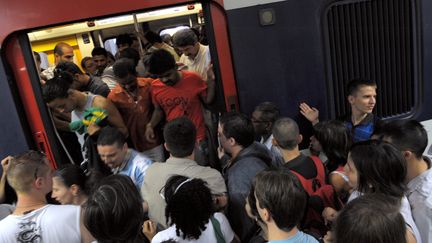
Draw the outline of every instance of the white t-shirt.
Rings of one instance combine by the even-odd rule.
[[[432,242],[432,182],[432,169],[429,169],[413,179],[408,183],[408,190],[407,195],[412,211],[412,215],[421,235],[423,242]]]
[[[151,242],[154,243],[159,243],[170,239],[174,240],[179,243],[217,243],[214,229],[210,219],[206,225],[206,229],[201,232],[200,238],[196,240],[183,239],[181,235],[180,237],[176,235],[176,226],[174,225],[160,232],[155,235]],[[219,221],[220,227],[226,243],[231,242],[234,238],[234,233],[226,217],[221,213],[214,213],[214,218]]]
[[[4,243],[15,242],[30,242],[37,243],[41,242],[48,243],[52,242],[53,243],[65,242],[70,243],[81,243],[80,220],[80,207],[73,205],[47,205],[41,208],[24,215],[10,215],[1,221],[0,222],[0,242]]]
[[[191,58],[183,54],[178,61],[186,66],[188,71],[193,71],[199,74],[204,81],[207,81],[207,69],[211,62],[211,58],[209,48],[210,47],[199,44],[200,46],[199,50],[197,54],[194,59]]]

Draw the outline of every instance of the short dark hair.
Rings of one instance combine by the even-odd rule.
[[[116,59],[115,58],[113,54],[109,51],[107,51],[107,59],[111,59],[114,63]]]
[[[174,46],[178,47],[182,47],[191,45],[195,45],[198,41],[198,38],[196,34],[193,30],[189,28],[185,28],[176,32],[173,36],[173,42]]]
[[[151,76],[148,71],[149,67],[149,61],[152,54],[153,53],[146,52],[148,53],[144,54],[143,58],[141,59],[142,61],[143,67],[144,65],[145,73],[146,77],[147,77]]]
[[[80,64],[83,69],[86,70],[86,65],[85,65],[88,60],[92,60],[92,57],[87,56],[82,59]]]
[[[69,73],[73,75],[77,73],[79,74],[83,74],[83,72],[81,70],[75,63],[71,62],[62,61],[58,63],[55,68],[56,72],[59,72],[64,71]]]
[[[169,34],[163,34],[161,37],[164,42],[168,44],[172,42],[172,36]]]
[[[328,157],[328,162],[326,165],[330,172],[335,170],[341,165],[345,165],[348,157],[348,153],[352,143],[352,137],[350,132],[342,121],[334,120],[320,122],[313,127],[315,131],[314,135],[320,144],[324,153]]]
[[[374,134],[379,136],[387,140],[394,145],[401,151],[411,151],[418,159],[422,158],[424,152],[428,144],[428,138],[427,133],[425,129],[421,123],[415,120],[392,120],[394,121],[383,122],[381,125],[379,130]]]
[[[197,38],[199,42],[201,38],[201,34],[200,25],[195,25],[190,28],[190,29],[194,32],[197,37]]]
[[[94,169],[88,169],[86,172],[86,178],[85,191],[86,195],[90,195],[97,187],[101,181],[104,177],[108,176],[108,174],[105,174],[101,171],[97,169],[93,168]]]
[[[191,120],[185,117],[180,117],[170,121],[165,125],[163,133],[164,139],[171,155],[181,158],[191,155],[194,149],[196,140],[196,128],[194,124],[193,124]]]
[[[144,220],[144,211],[142,205],[142,199],[140,193],[129,176],[121,175],[111,175],[102,179],[99,185],[89,196],[87,200],[82,207],[84,212],[83,221],[85,226],[94,237],[100,242],[132,242],[139,237]]]
[[[253,182],[255,190],[255,194],[260,207],[269,211],[278,228],[287,232],[299,224],[302,219],[305,209],[307,201],[306,197],[306,193],[297,177],[288,170],[266,170],[257,174]]]
[[[335,243],[343,243],[347,242],[354,243],[372,242],[391,243],[405,243],[406,241],[405,235],[406,227],[403,216],[399,213],[400,209],[400,198],[391,197],[378,193],[372,193],[374,194],[364,195],[355,199],[346,205],[337,218],[334,229],[334,233]]]
[[[63,71],[62,71],[55,73],[55,74],[53,78],[46,81],[45,85],[42,86],[42,95],[45,102],[48,103],[58,98],[67,98],[69,95],[69,90],[73,82],[73,78],[72,75],[67,72]]]
[[[294,120],[290,118],[285,117],[277,120],[274,124],[272,132],[274,138],[277,142],[278,146],[283,149],[292,150],[297,146],[298,146],[298,137],[300,134],[299,128],[297,124]]]
[[[163,49],[159,49],[159,50],[154,51],[150,56],[148,60],[148,72],[152,74],[156,74],[157,75],[162,74],[168,71],[176,68],[176,63],[174,58],[171,53]]]
[[[280,112],[278,108],[274,103],[270,102],[263,102],[256,106],[254,111],[260,111],[263,118],[263,120],[268,121],[273,123],[279,118]]]
[[[122,147],[126,142],[126,138],[124,134],[117,128],[109,126],[105,126],[107,127],[102,128],[99,134],[97,142],[97,145],[105,146],[106,145],[110,146],[113,145],[117,145],[117,147]]]
[[[119,58],[127,58],[132,60],[134,64],[134,68],[135,67],[137,66],[140,59],[140,55],[138,51],[135,49],[131,47],[128,47],[119,52]]]
[[[354,79],[350,81],[349,81],[347,85],[347,95],[355,95],[355,94],[359,89],[362,86],[372,86],[377,87],[377,85],[375,81],[368,79]]]
[[[136,76],[137,75],[135,66],[133,60],[132,60],[128,58],[120,58],[120,59],[116,61],[113,65],[113,71],[115,76],[119,78],[123,78],[127,76],[129,74]]]
[[[93,58],[95,56],[101,55],[106,56],[104,57],[108,58],[108,54],[105,48],[99,47],[95,47],[92,51],[91,53]]]
[[[173,175],[166,181],[164,194],[167,205],[166,206],[165,213],[167,220],[167,224],[171,225],[175,224],[177,237],[182,235],[183,239],[199,239],[201,232],[205,230],[208,222],[214,211],[213,208],[212,195],[210,190],[202,179],[194,178],[190,178],[178,175]]]
[[[87,194],[86,185],[86,176],[84,172],[79,166],[71,164],[67,164],[62,166],[54,172],[54,177],[58,177],[63,183],[66,187],[70,187],[75,184],[76,185],[86,194]]]
[[[398,149],[391,144],[383,141],[375,140],[369,140],[356,143],[352,146],[349,155],[357,171],[358,180],[357,181],[358,185],[357,190],[362,193],[380,193],[401,198],[404,194],[406,188],[404,182],[407,171],[405,158],[402,155]]]
[[[116,37],[116,44],[118,48],[121,44],[126,44],[130,46],[133,44],[133,40],[130,36],[129,34],[121,34]]]
[[[161,43],[163,42],[161,36],[154,32],[150,30],[151,31],[147,31],[144,35],[145,39],[153,45],[155,43]]]
[[[248,147],[250,145],[254,142],[254,129],[253,125],[251,121],[245,114],[234,112],[224,113],[220,119],[220,123],[223,129],[223,133],[226,138],[234,138],[236,142],[240,145],[244,147]]]
[[[70,45],[64,42],[60,42],[56,44],[53,50],[54,54],[62,55],[64,54],[63,51],[63,47],[70,47]]]

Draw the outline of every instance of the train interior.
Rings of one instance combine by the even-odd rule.
[[[80,65],[81,61],[84,57],[91,57],[91,52],[94,47],[103,47],[115,57],[118,50],[115,41],[116,37],[121,34],[128,34],[134,38],[134,42],[142,57],[151,44],[144,41],[139,41],[138,35],[150,30],[154,31],[160,35],[167,34],[173,35],[177,30],[188,27],[204,26],[205,23],[202,4],[198,3],[159,9],[153,9],[149,11],[142,11],[77,22],[64,25],[35,30],[28,33],[28,39],[30,42],[31,50],[38,53],[41,58],[41,68],[45,69],[54,64],[54,57],[53,50],[55,45],[60,42],[65,42],[74,48],[74,57],[73,61],[82,69]],[[51,139],[50,142],[55,142],[57,147],[66,152],[57,154],[56,158],[61,157],[62,159],[56,159],[56,161],[74,161],[70,155],[71,151],[67,151],[56,129],[53,129],[53,135],[58,139]],[[216,103],[215,109],[220,109],[224,106],[223,99],[223,92],[220,90]],[[212,42],[206,44],[212,45]],[[216,53],[211,55],[215,57]]]
[[[42,62],[41,67],[46,68],[54,63],[53,50],[57,42],[66,42],[74,48],[74,63],[80,63],[83,57],[90,56],[94,47],[101,46],[114,55],[118,52],[115,43],[115,37],[121,34],[129,34],[135,37],[137,32],[144,32],[151,30],[162,35],[167,33],[171,35],[177,30],[186,27],[191,27],[204,25],[203,9],[200,3],[196,3],[149,11],[145,11],[90,20],[79,22],[32,31],[28,35],[31,45],[32,50],[37,52],[42,56]],[[146,48],[147,43],[143,43],[142,48]]]

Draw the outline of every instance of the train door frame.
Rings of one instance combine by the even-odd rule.
[[[61,21],[64,19],[57,15],[57,19],[51,20],[47,24],[42,21],[36,21],[27,25],[21,29],[17,29],[4,40],[0,51],[4,54],[4,59],[11,68],[12,74],[14,78],[14,83],[18,91],[16,95],[21,99],[25,113],[20,115],[24,116],[29,126],[33,143],[29,144],[30,148],[44,151],[50,160],[54,168],[62,160],[59,154],[60,145],[55,142],[55,131],[46,107],[43,101],[37,72],[35,67],[29,40],[26,34],[35,29],[45,28],[44,27],[76,22],[79,19],[72,19],[68,16],[66,23]],[[221,1],[196,1],[202,3],[204,16],[206,20],[207,30],[209,39],[213,41],[213,45],[210,45],[210,51],[215,54],[212,59],[214,68],[220,72],[216,72],[216,76],[220,81],[217,86],[218,90],[223,90],[224,100],[223,100],[227,110],[238,110],[237,92],[236,88],[227,27],[227,21]],[[79,21],[102,16],[110,16],[133,12],[141,11],[189,3],[189,1],[179,1],[172,0],[160,5],[157,1],[149,1],[130,9],[124,10],[124,8],[118,12],[113,11],[106,11],[105,15],[99,14],[95,11],[94,15],[87,15]]]

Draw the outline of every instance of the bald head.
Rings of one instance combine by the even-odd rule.
[[[281,149],[291,150],[295,148],[298,145],[300,138],[299,128],[297,124],[293,119],[289,118],[279,118],[274,124],[272,132],[274,138]]]
[[[61,43],[57,43],[54,49],[54,54],[55,62],[56,66],[60,61],[68,62],[72,62],[73,60],[74,55],[72,46],[64,42],[59,42]]]

